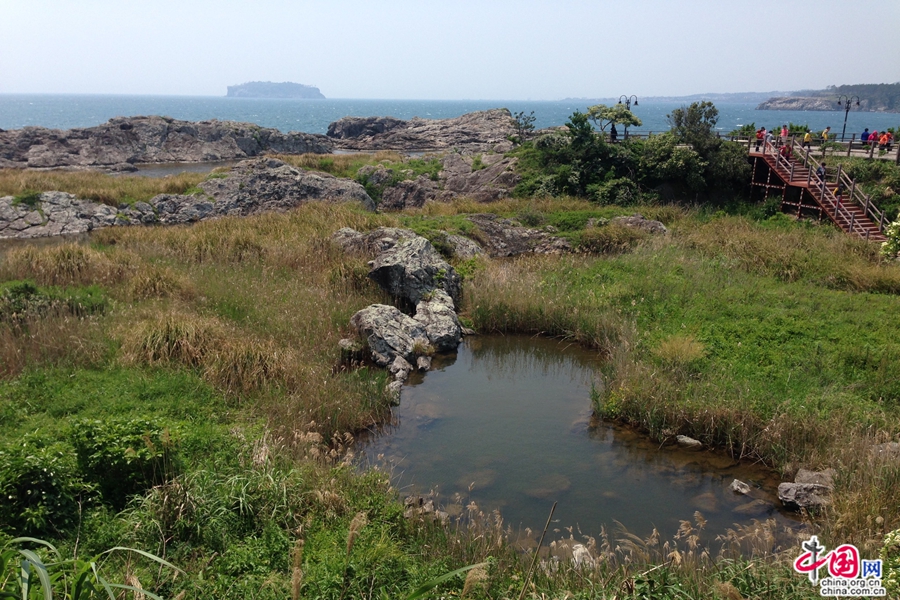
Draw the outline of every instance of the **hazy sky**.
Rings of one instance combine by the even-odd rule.
[[[290,81],[317,86],[328,98],[546,100],[579,97],[682,95],[709,92],[793,90],[848,83],[891,83],[900,81],[900,52],[883,43],[900,24],[900,0],[451,0],[175,0],[0,0],[0,93],[64,93],[225,95],[226,86],[251,81]]]

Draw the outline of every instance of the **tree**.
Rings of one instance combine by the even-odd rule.
[[[515,140],[512,140],[516,143],[521,144],[527,141],[533,134],[535,129],[534,124],[536,118],[532,110],[528,115],[523,111],[513,114],[514,124],[517,135]]]
[[[589,119],[594,122],[601,131],[605,131],[606,126],[613,123],[624,125],[625,127],[642,125],[642,121],[637,117],[622,103],[618,103],[611,107],[603,104],[595,105],[588,108],[587,114]]]
[[[667,117],[672,132],[680,143],[690,144],[701,156],[706,156],[708,152],[717,149],[719,141],[713,132],[718,119],[718,111],[712,102],[704,101],[692,103],[689,107],[683,107],[673,110]]]

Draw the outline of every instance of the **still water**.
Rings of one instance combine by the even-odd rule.
[[[584,534],[598,535],[602,526],[614,530],[616,520],[635,535],[648,536],[654,527],[670,538],[677,530],[681,519],[692,520],[696,510],[706,517],[708,538],[736,524],[772,517],[784,525],[795,524],[791,515],[781,512],[774,492],[779,481],[767,470],[737,462],[717,452],[691,452],[668,446],[661,447],[627,428],[591,419],[590,391],[597,383],[598,354],[568,343],[524,336],[467,337],[456,356],[436,360],[430,372],[413,376],[402,391],[400,406],[394,410],[393,422],[360,441],[364,461],[391,468],[395,482],[405,494],[426,494],[433,490],[452,516],[473,500],[484,511],[499,509],[507,525],[515,530],[542,529],[553,501],[559,502],[554,518],[557,537],[569,534],[563,528],[576,525]],[[752,497],[737,495],[728,488],[735,477],[754,486]]]

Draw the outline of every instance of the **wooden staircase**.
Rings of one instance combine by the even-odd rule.
[[[817,211],[820,218],[827,218],[846,233],[871,241],[880,242],[886,240],[884,229],[887,224],[885,216],[842,170],[840,166],[822,181],[815,173],[817,166],[815,159],[792,138],[786,145],[790,150],[786,155],[773,144],[764,142],[758,151],[752,138],[748,143],[749,154],[754,161],[753,185],[765,186],[767,196],[771,188],[782,192],[782,210],[794,212],[799,216],[811,210]],[[757,171],[761,161],[766,165],[765,183]]]

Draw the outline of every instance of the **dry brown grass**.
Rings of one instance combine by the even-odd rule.
[[[32,279],[39,285],[65,286],[98,284],[107,285],[119,283],[125,278],[130,261],[125,255],[116,260],[105,253],[77,243],[68,243],[59,245],[42,247],[28,246],[12,249],[6,255],[5,260],[0,266],[0,276],[4,279]]]
[[[159,194],[180,194],[207,178],[205,173],[184,173],[168,177],[156,178],[137,176],[115,176],[95,171],[76,171],[54,170],[43,171],[23,169],[0,169],[0,196],[10,195],[14,196],[30,192],[59,191],[67,192],[81,198],[115,206],[127,201],[146,201]]]
[[[83,318],[75,317],[63,311],[54,311],[40,317],[17,323],[0,321],[0,378],[13,378],[25,369],[40,365],[57,366],[76,366],[89,367],[99,365],[105,360],[108,348],[100,321],[96,317]]]

